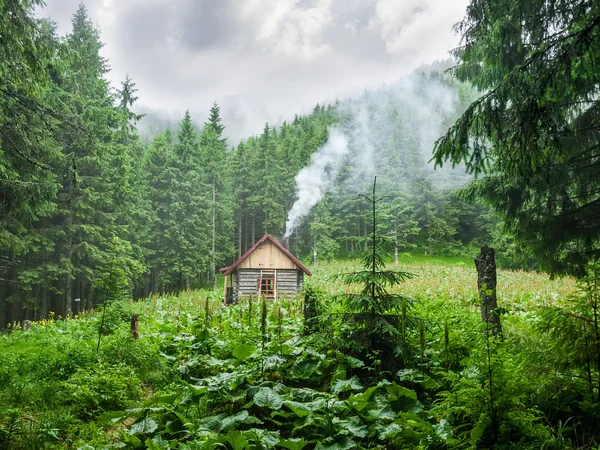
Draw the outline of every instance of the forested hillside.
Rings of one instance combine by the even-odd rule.
[[[109,63],[100,56],[102,39],[81,5],[73,17],[71,33],[58,37],[51,21],[36,20],[17,3],[14,20],[2,22],[11,40],[4,45],[2,105],[3,193],[0,325],[20,320],[45,318],[50,311],[64,317],[102,303],[108,283],[137,297],[214,283],[218,269],[231,263],[266,232],[282,238],[288,212],[297,198],[296,174],[311,162],[311,156],[326,143],[332,128],[348,136],[351,151],[328,169],[337,174],[323,190],[323,196],[287,242],[298,255],[316,254],[322,260],[357,251],[350,238],[368,234],[368,207],[359,195],[377,174],[388,196],[383,205],[382,230],[395,236],[400,252],[458,252],[459,246],[489,242],[500,233],[492,214],[464,203],[451,193],[467,180],[462,169],[434,172],[429,162],[434,142],[475,97],[475,90],[430,67],[399,80],[396,84],[330,105],[316,105],[310,115],[298,115],[276,126],[266,124],[256,135],[236,143],[227,141],[218,104],[206,105],[210,119],[198,124],[187,112],[175,130],[165,130],[144,145],[135,128],[145,117],[136,113],[136,83],[127,77],[118,87],[110,86],[106,79]],[[21,64],[30,68],[24,76],[13,69]]]
[[[0,450],[61,449],[239,450],[452,449],[598,450],[600,446],[600,151],[600,3],[596,0],[471,0],[456,29],[462,40],[451,62],[438,62],[362,94],[315,105],[310,112],[267,125],[240,141],[230,142],[218,102],[203,105],[206,119],[198,120],[187,112],[171,127],[149,119],[141,140],[137,84],[128,76],[115,87],[108,82],[110,62],[102,56],[102,37],[83,4],[73,13],[71,30],[62,36],[53,22],[34,15],[41,0],[0,0]],[[256,41],[304,57],[335,48],[319,45],[297,48],[296,39],[312,40],[336,19],[332,2],[277,2],[249,19]],[[441,2],[377,2],[350,27],[354,45],[379,26],[386,51],[403,51],[404,20],[450,13]],[[258,247],[260,262],[243,261],[224,287],[219,269],[230,264],[267,232],[305,261],[305,268],[280,245]],[[218,24],[190,40],[219,42],[218,30],[237,30],[242,20]],[[218,2],[220,10],[202,9],[200,16],[220,19],[230,2]],[[103,8],[130,18],[117,2],[103,2]],[[269,7],[287,8],[287,20],[267,15]],[[270,34],[277,21],[287,39],[283,45]],[[282,270],[268,256],[274,248],[287,262]],[[235,277],[246,271],[246,290],[235,290]],[[198,29],[195,1],[188,20]],[[252,34],[241,33],[232,40],[247,41]],[[212,51],[185,54],[215,57]]]

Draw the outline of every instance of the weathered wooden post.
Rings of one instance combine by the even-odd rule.
[[[495,252],[493,248],[482,246],[480,252],[475,258],[475,263],[478,274],[478,288],[481,305],[481,313],[482,321],[490,325],[492,333],[501,336],[502,332],[500,320],[500,316],[498,312],[496,288],[497,284],[497,279],[495,257]]]
[[[136,341],[139,337],[139,315],[137,314],[133,314],[131,318],[131,330],[132,338]]]

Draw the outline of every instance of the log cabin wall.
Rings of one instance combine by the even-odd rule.
[[[236,299],[242,296],[248,296],[250,295],[257,296],[258,292],[258,280],[261,273],[261,269],[238,269],[234,277],[234,295]],[[276,289],[277,295],[290,295],[296,293],[302,283],[303,277],[302,271],[297,269],[276,269]]]

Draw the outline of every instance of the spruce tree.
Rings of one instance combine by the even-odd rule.
[[[170,175],[169,184],[169,191],[171,195],[165,226],[169,242],[167,259],[174,288],[187,289],[194,283],[200,281],[200,275],[207,272],[210,260],[211,238],[211,188],[207,181],[206,174],[194,124],[187,110],[177,133],[177,139],[169,166]]]
[[[466,16],[457,26],[464,43],[454,52],[460,61],[452,71],[460,80],[470,82],[484,94],[470,105],[462,116],[437,143],[435,155],[437,165],[449,160],[454,164],[464,163],[469,171],[480,178],[466,189],[470,199],[484,201],[504,216],[506,227],[521,246],[529,249],[551,271],[585,274],[587,264],[599,256],[600,224],[600,188],[598,143],[600,139],[598,96],[600,83],[600,72],[597,68],[597,56],[600,52],[600,4],[594,0],[556,1],[489,1],[473,0],[468,7]]]
[[[221,136],[224,128],[221,122],[218,105],[215,103],[211,109],[209,121],[205,125],[200,137],[200,145],[202,156],[203,167],[207,177],[206,181],[211,187],[211,239],[210,262],[208,272],[210,280],[213,284],[216,283],[216,276],[217,264],[224,263],[226,257],[232,253],[233,211],[231,192],[230,170],[227,161],[227,146],[226,139]]]
[[[389,293],[389,289],[413,276],[408,272],[385,270],[386,262],[390,260],[386,249],[394,244],[388,237],[378,233],[377,206],[382,198],[376,196],[376,178],[374,179],[371,197],[365,197],[371,206],[371,229],[369,235],[359,241],[366,241],[367,245],[360,259],[364,270],[337,275],[348,285],[358,284],[361,288],[359,293],[342,295],[341,298],[344,306],[345,328],[342,332],[347,334],[344,340],[352,351],[365,358],[382,360],[385,370],[392,372],[402,366],[409,355],[406,343],[406,331],[411,323],[407,312],[411,302],[405,295]]]

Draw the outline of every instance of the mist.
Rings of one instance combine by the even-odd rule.
[[[301,170],[295,179],[297,199],[288,213],[285,236],[289,237],[318,202],[329,192],[335,190],[352,196],[365,191],[376,175],[381,184],[394,185],[408,191],[414,190],[417,176],[424,177],[438,190],[452,190],[460,188],[470,180],[463,167],[435,169],[431,160],[435,141],[442,136],[464,108],[465,102],[459,95],[459,83],[448,76],[435,73],[416,72],[391,85],[367,92],[360,96],[342,101],[336,109],[341,122],[330,128],[328,140],[313,156],[309,165]],[[340,168],[344,166],[344,178],[339,178]]]
[[[312,155],[310,165],[304,168],[296,175],[295,180],[298,198],[290,210],[286,223],[286,231],[284,239],[290,236],[294,229],[299,225],[301,220],[322,198],[333,186],[345,156],[349,153],[348,140],[344,133],[336,127],[332,127],[329,131],[328,141]]]

